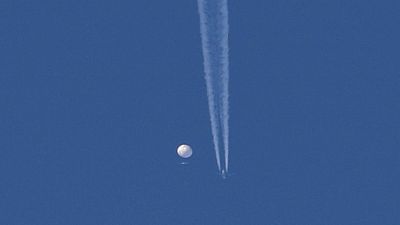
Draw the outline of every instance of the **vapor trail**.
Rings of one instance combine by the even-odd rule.
[[[228,172],[229,150],[229,90],[228,92],[229,77],[228,32],[229,34],[227,0],[198,0],[198,6],[200,18],[200,26],[204,63],[204,67],[207,90],[212,133],[217,162],[218,170]],[[224,165],[221,169],[221,151],[224,152]]]

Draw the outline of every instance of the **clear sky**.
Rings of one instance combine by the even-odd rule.
[[[400,30],[400,5],[398,1],[324,0],[229,1],[230,31],[230,171],[234,174],[224,181],[218,176],[211,135],[203,68],[197,4],[195,0],[81,1],[62,0],[36,1],[2,0],[0,7],[0,225],[93,225],[225,224],[308,225],[400,225],[400,100]],[[182,143],[192,144],[194,153],[188,165],[181,165],[175,148]]]

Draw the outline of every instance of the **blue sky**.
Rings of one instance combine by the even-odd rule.
[[[121,225],[130,224],[199,224],[354,225],[399,224],[400,181],[400,104],[399,41],[400,4],[396,1],[229,1],[230,31],[230,169],[233,175],[224,181],[218,176],[212,142],[204,78],[198,15],[196,1],[9,1],[0,2],[0,164],[0,224],[16,225],[71,224]],[[194,154],[188,165],[181,165],[175,151],[180,143],[192,144]]]

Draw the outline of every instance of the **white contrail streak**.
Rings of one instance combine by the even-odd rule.
[[[229,79],[229,60],[228,37],[229,30],[228,21],[228,13],[227,0],[198,0],[198,6],[200,18],[200,26],[204,63],[204,67],[207,90],[212,132],[218,170],[228,172],[229,150],[229,93],[228,89]],[[221,166],[221,151],[224,151],[224,166]]]

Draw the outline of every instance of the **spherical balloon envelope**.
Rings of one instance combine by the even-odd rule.
[[[188,158],[192,156],[193,152],[192,148],[189,145],[184,144],[180,145],[177,149],[177,153],[180,157],[184,158]]]

